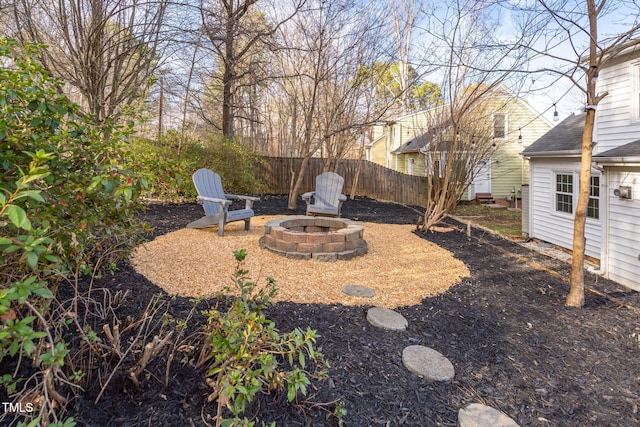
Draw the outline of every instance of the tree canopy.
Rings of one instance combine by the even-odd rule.
[[[391,111],[397,113],[407,113],[436,106],[441,102],[441,90],[437,84],[421,80],[417,71],[410,65],[395,60],[395,62],[377,62],[370,66],[362,66],[358,71],[357,78],[370,86],[374,94],[374,102],[380,105],[389,106]],[[402,77],[405,66],[409,79],[408,86],[405,90],[402,85]]]

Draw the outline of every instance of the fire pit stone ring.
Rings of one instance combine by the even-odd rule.
[[[360,223],[348,219],[328,217],[296,216],[289,216],[267,222],[265,226],[264,236],[260,238],[260,246],[282,256],[292,259],[308,260],[312,259],[323,262],[330,262],[340,260],[349,260],[367,253],[368,249],[367,244],[363,237],[364,233],[364,226]]]

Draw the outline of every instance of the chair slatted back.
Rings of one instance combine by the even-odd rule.
[[[226,199],[221,182],[220,176],[211,170],[204,168],[200,168],[191,176],[197,191],[200,196],[222,199]],[[202,202],[206,215],[215,215],[221,213],[220,205],[217,203],[205,201],[203,200]]]
[[[333,207],[337,209],[339,205],[339,200],[344,184],[344,178],[333,172],[326,172],[316,177],[316,186],[314,198],[315,198],[315,205],[322,206]]]

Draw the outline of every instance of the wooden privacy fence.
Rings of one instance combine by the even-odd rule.
[[[403,204],[421,206],[425,205],[427,186],[427,181],[426,177],[407,175],[364,160],[360,163],[360,169],[358,175],[358,160],[352,159],[346,159],[341,162],[336,172],[345,179],[343,194],[350,195],[355,181],[356,183],[354,194]],[[293,184],[292,180],[296,179],[303,159],[301,158],[265,157],[265,162],[257,172],[257,177],[267,185],[268,192],[274,194],[288,194]],[[321,158],[311,158],[304,174],[300,194],[315,189],[315,177],[323,172],[323,163]]]

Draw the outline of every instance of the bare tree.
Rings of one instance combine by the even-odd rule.
[[[365,65],[358,71],[363,82],[370,85],[372,107],[387,109],[387,116],[393,115],[398,116],[434,107],[441,102],[441,90],[437,84],[422,80],[420,75],[414,67],[400,61],[389,63],[375,63],[370,67]],[[401,74],[407,74],[401,78]]]
[[[426,230],[435,225],[453,210],[475,176],[483,170],[502,142],[496,142],[493,137],[493,113],[504,111],[506,105],[513,95],[500,93],[496,88],[481,84],[470,87],[452,103],[430,110],[426,128],[420,138],[424,139],[422,151],[426,165],[428,190],[425,202],[426,207],[421,229]]]
[[[21,40],[47,44],[48,48],[44,53],[43,63],[48,70],[67,84],[70,96],[81,104],[99,122],[120,116],[124,106],[137,102],[150,83],[150,79],[159,63],[161,41],[160,37],[168,0],[155,0],[146,2],[123,0],[13,0],[18,35]]]
[[[566,77],[583,93],[585,101],[585,124],[582,138],[579,186],[579,193],[575,211],[574,223],[571,280],[570,291],[566,299],[567,306],[582,307],[585,301],[584,288],[585,228],[590,192],[591,169],[593,146],[593,135],[597,106],[607,93],[597,93],[596,82],[598,70],[604,62],[614,60],[629,43],[636,42],[640,31],[640,25],[637,18],[640,12],[637,2],[629,2],[621,0],[586,0],[585,4],[567,0],[538,0],[540,17],[550,23],[545,30],[546,39],[549,43],[540,46],[530,45],[527,48],[535,52],[537,56],[553,61],[558,67],[541,67],[534,71],[542,73],[549,73]],[[625,8],[627,17],[636,19],[627,23],[617,22],[616,33],[602,37],[598,27],[600,21],[620,8]],[[556,53],[559,45],[569,47],[574,55],[570,57]]]
[[[14,15],[14,10],[12,2],[0,2],[0,33],[7,37],[14,37],[16,30]]]
[[[295,154],[304,158],[299,171],[292,171],[292,180],[289,198],[289,208],[294,209],[304,173],[311,157],[324,152],[326,170],[335,169],[349,147],[354,145],[355,136],[361,127],[378,119],[384,111],[373,111],[370,104],[363,103],[366,85],[358,71],[362,65],[370,65],[384,57],[381,52],[389,52],[383,32],[382,10],[371,5],[364,5],[342,0],[307,2],[308,7],[280,32],[280,37],[287,46],[276,61],[280,68],[279,93],[288,100],[283,106],[287,109],[280,116],[288,115],[287,120],[281,120],[294,147]]]
[[[407,113],[411,108],[408,98],[408,95],[414,79],[411,75],[410,62],[412,46],[412,37],[418,21],[424,16],[425,12],[422,2],[417,0],[393,0],[391,9],[393,14],[393,33],[397,48],[398,62],[397,82],[399,86],[401,96],[400,97],[401,113]]]
[[[443,219],[456,205],[483,161],[489,158],[500,142],[493,139],[492,114],[503,110],[513,96],[507,88],[516,71],[524,67],[528,59],[527,52],[519,46],[531,44],[536,32],[532,31],[531,22],[526,22],[510,40],[501,40],[496,36],[491,4],[464,0],[457,0],[449,3],[448,7],[431,15],[429,31],[433,44],[429,51],[434,53],[432,60],[438,62],[443,78],[442,88],[444,106],[435,108],[430,114],[431,129],[423,151],[426,156],[429,188],[422,229],[428,229]]]
[[[295,0],[286,8],[273,6],[267,14],[265,10],[258,9],[258,2],[266,8],[268,1],[252,0],[203,0],[200,5],[203,29],[218,60],[219,69],[217,75],[221,89],[222,131],[225,136],[233,138],[235,134],[234,125],[238,103],[242,100],[238,99],[238,86],[244,79],[245,85],[254,83],[259,73],[264,62],[251,60],[253,56],[269,50],[274,46],[271,39],[278,28],[293,17],[303,5],[306,0]]]

